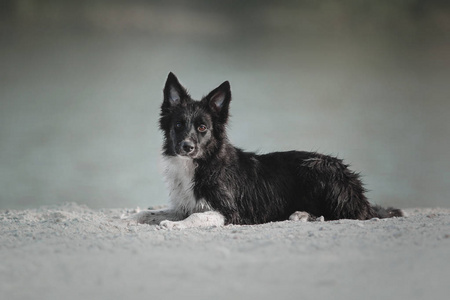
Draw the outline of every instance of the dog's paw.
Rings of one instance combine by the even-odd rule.
[[[307,212],[299,211],[295,211],[289,218],[289,220],[294,221],[306,222],[310,221],[311,217]]]
[[[314,216],[309,214],[309,213],[302,211],[295,211],[289,218],[289,220],[293,221],[306,222],[324,222],[325,220],[323,216],[317,217]]]
[[[178,221],[174,221],[164,220],[165,221],[161,221],[159,225],[161,227],[159,228],[170,229],[174,229],[179,230],[187,228],[182,222]]]
[[[319,216],[321,217],[317,217],[314,221],[319,222],[325,222],[325,220],[324,216]]]

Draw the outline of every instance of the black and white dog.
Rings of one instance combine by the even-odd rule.
[[[236,148],[228,140],[226,130],[231,98],[230,84],[227,80],[200,101],[193,100],[174,74],[169,73],[164,89],[164,99],[161,107],[160,128],[164,134],[163,157],[165,165],[165,177],[169,187],[170,205],[168,209],[143,211],[131,217],[141,223],[156,224],[170,228],[183,228],[205,226],[219,226],[229,224],[257,224],[288,219],[306,221],[322,216],[325,220],[386,218],[404,215],[400,209],[373,206],[368,201],[361,181],[358,175],[350,170],[340,159],[312,152],[289,151],[259,155]]]

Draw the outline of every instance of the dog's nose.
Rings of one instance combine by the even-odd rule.
[[[190,153],[194,150],[195,146],[193,142],[189,141],[184,141],[181,143],[181,147],[186,153]]]

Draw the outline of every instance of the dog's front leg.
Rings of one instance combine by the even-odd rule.
[[[134,221],[142,224],[159,225],[163,221],[168,220],[177,221],[181,219],[175,212],[174,210],[170,208],[165,209],[151,210],[142,211],[129,216],[122,217],[123,220],[128,221]]]
[[[207,212],[195,213],[191,215],[185,219],[180,221],[171,221],[167,220],[160,222],[160,226],[171,229],[181,229],[197,227],[217,227],[225,225],[225,217],[218,212],[214,211],[205,211]]]

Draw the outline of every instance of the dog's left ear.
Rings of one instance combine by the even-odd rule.
[[[180,105],[185,101],[188,96],[186,89],[180,84],[177,77],[171,72],[170,72],[166,81],[165,86],[163,91],[164,97],[163,108],[168,108]]]
[[[228,116],[229,104],[231,100],[231,91],[229,82],[226,81],[218,87],[209,93],[205,98],[206,101],[209,107],[213,112],[219,116],[220,119],[224,124],[227,120]]]

